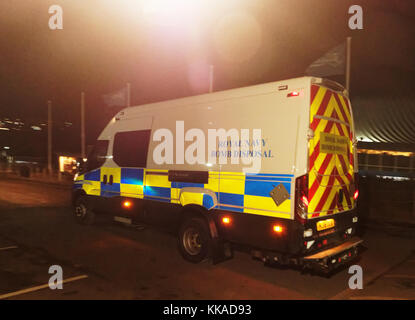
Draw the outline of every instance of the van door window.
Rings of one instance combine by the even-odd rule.
[[[114,138],[113,155],[113,159],[118,166],[123,167],[138,167],[142,168],[146,167],[147,157],[150,138],[151,130],[139,130],[141,131],[136,131],[120,132],[116,133]]]
[[[102,166],[104,163],[106,159],[109,142],[108,140],[98,140],[89,154],[87,158],[86,171],[90,171],[98,168]]]

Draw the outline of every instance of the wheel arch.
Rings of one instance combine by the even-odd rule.
[[[85,196],[87,195],[85,191],[82,189],[77,189],[72,192],[72,200],[71,198],[72,205],[75,205],[76,200],[81,196]]]
[[[183,207],[181,214],[180,224],[181,224],[185,221],[192,218],[201,218],[206,222],[210,232],[212,239],[214,239],[218,238],[218,231],[215,220],[211,212],[204,207],[200,205],[192,204],[188,204]]]

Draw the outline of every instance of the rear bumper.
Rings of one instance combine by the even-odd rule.
[[[329,249],[304,257],[302,262],[304,266],[309,267],[313,269],[317,269],[317,271],[328,272],[340,266],[350,262],[352,260],[358,255],[358,246],[364,241],[357,237],[354,237],[349,240],[339,245]]]

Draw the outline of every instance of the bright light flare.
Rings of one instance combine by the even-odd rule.
[[[181,0],[149,0],[145,1],[137,2],[141,7],[144,18],[153,24],[156,24],[162,26],[173,26],[186,24],[190,23],[195,24],[200,20],[203,13],[204,13],[209,2],[201,0],[197,1]]]
[[[126,209],[130,209],[132,206],[132,202],[127,200],[125,200],[124,202],[123,200],[122,207]]]
[[[305,207],[308,207],[309,206],[309,202],[306,196],[303,195],[301,198],[302,201]]]
[[[282,233],[283,231],[283,227],[279,225],[274,225],[273,227],[273,231],[276,233]]]
[[[358,200],[357,199],[359,195],[359,191],[357,190],[355,191],[353,196],[354,200]]]

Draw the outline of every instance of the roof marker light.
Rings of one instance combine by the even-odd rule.
[[[298,91],[293,91],[289,93],[288,92],[287,97],[292,97],[301,95],[300,94],[300,92]]]

